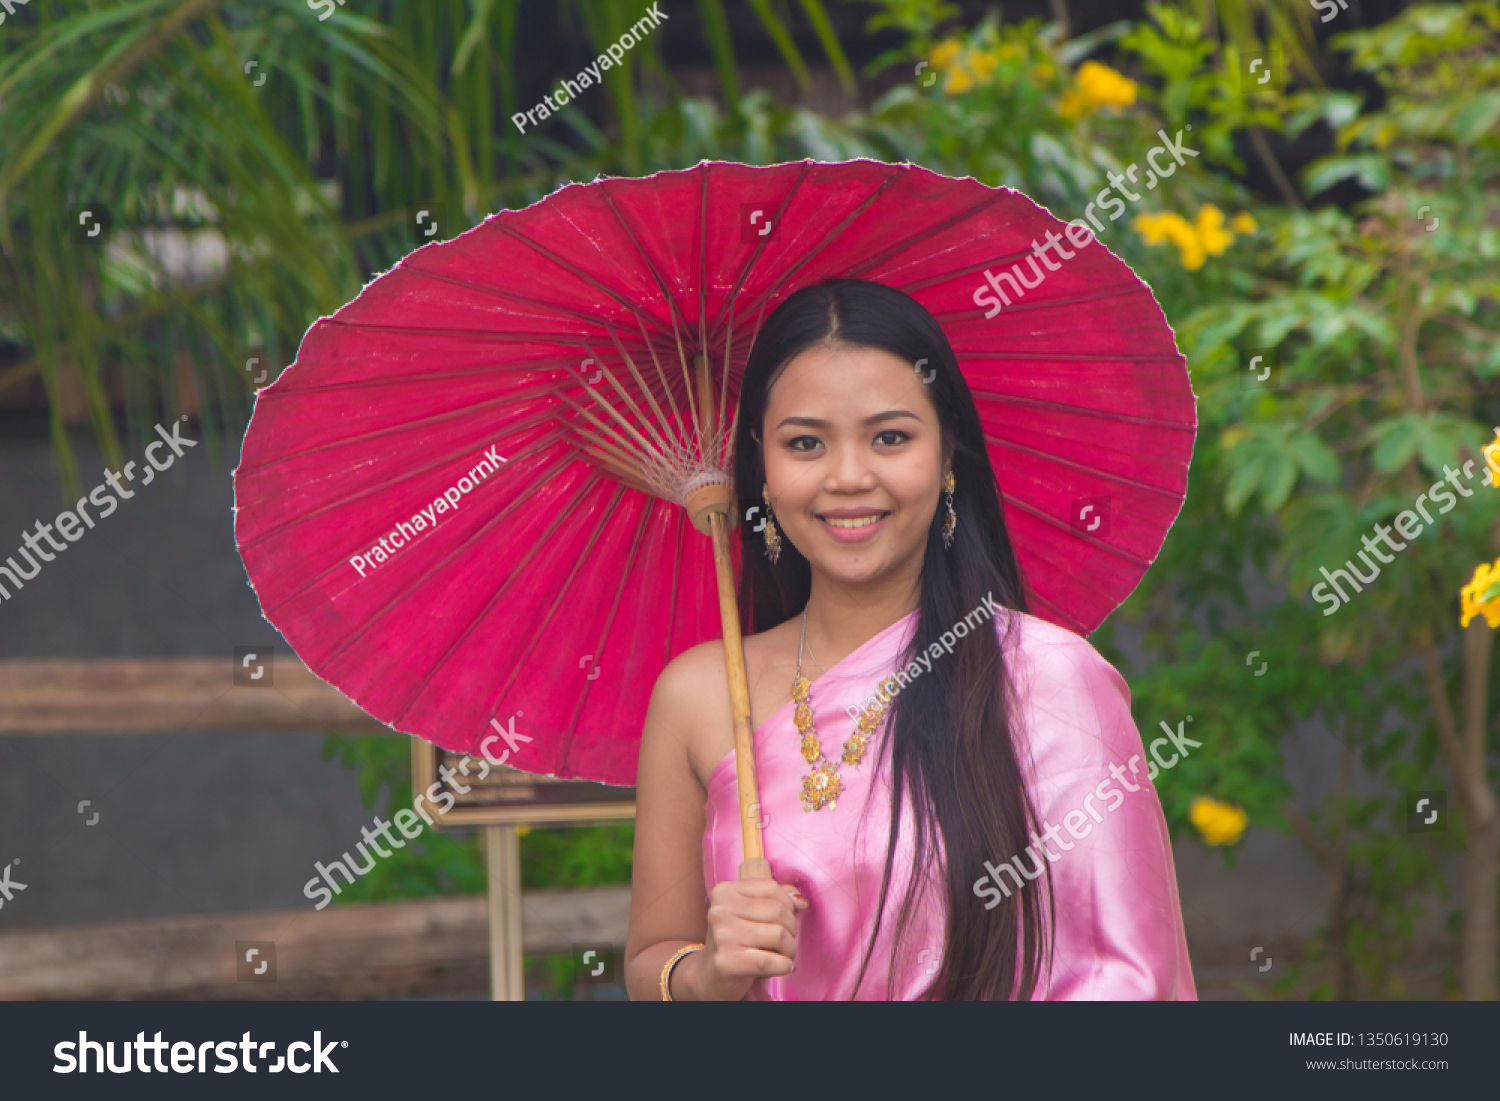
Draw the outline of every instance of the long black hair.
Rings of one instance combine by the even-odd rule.
[[[1036,823],[1012,737],[1013,695],[995,630],[968,631],[948,655],[902,689],[890,705],[887,729],[893,793],[889,837],[875,925],[854,989],[862,983],[885,915],[905,800],[915,810],[914,869],[897,913],[894,958],[898,958],[923,887],[923,870],[941,863],[941,881],[946,890],[947,942],[929,997],[958,1000],[1028,998],[1036,991],[1044,951],[1041,893],[1019,889],[987,913],[970,886],[986,865],[1024,852]],[[1003,520],[998,491],[975,402],[944,332],[931,314],[911,297],[885,285],[861,280],[834,280],[796,290],[769,316],[755,338],[740,391],[734,467],[736,497],[741,502],[760,502],[766,474],[760,444],[769,385],[792,358],[818,343],[882,349],[912,364],[927,360],[927,391],[937,410],[944,456],[950,456],[957,523],[951,548],[942,544],[945,507],[937,508],[927,535],[916,634],[897,667],[901,669],[992,595],[1000,606],[1026,612],[1023,579]],[[742,548],[739,593],[741,619],[753,633],[766,630],[801,613],[810,596],[811,566],[788,538],[773,566],[750,525],[739,525]],[[891,966],[886,990],[890,998],[898,968]],[[1050,877],[1042,882],[1051,914]]]

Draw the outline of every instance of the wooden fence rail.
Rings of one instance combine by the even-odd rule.
[[[519,859],[514,825],[486,824],[492,898],[435,899],[259,914],[236,914],[22,932],[0,936],[0,999],[67,998],[158,998],[271,999],[394,997],[482,992],[487,978],[496,999],[522,999],[521,952],[572,951],[575,945],[623,946],[629,906],[629,888],[527,894],[518,913]],[[0,660],[0,735],[189,733],[234,730],[396,734],[315,676],[293,655],[133,660]],[[275,942],[278,976],[274,982],[235,977],[236,941]]]
[[[0,734],[95,733],[189,733],[230,730],[303,731],[335,730],[358,734],[396,733],[356,707],[347,697],[315,676],[291,654],[277,654],[258,683],[235,683],[236,663],[231,657],[134,660],[0,660]],[[251,670],[241,670],[243,680]]]
[[[0,934],[0,1000],[97,999],[322,1000],[488,994],[490,988],[489,929],[486,898],[481,895],[262,912],[204,915],[62,927]],[[623,886],[575,891],[536,891],[523,895],[524,951],[531,953],[566,953],[578,946],[624,946],[631,890]],[[237,978],[236,941],[272,942],[275,946],[275,982]]]

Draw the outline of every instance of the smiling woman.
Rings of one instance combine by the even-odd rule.
[[[1024,583],[1007,533],[979,414],[947,339],[933,316],[907,295],[879,284],[844,279],[802,289],[778,306],[756,338],[741,390],[735,453],[736,497],[764,501],[773,513],[760,534],[742,527],[740,591],[751,707],[767,880],[748,861],[734,878],[740,834],[723,645],[716,641],[686,651],[666,667],[653,692],[642,740],[627,982],[633,997],[677,999],[1028,998],[1194,998],[1167,831],[1154,790],[1070,844],[1052,822],[1109,779],[1108,761],[1143,752],[1123,680],[1082,638],[1027,615]],[[978,887],[991,857],[1036,852],[1026,879],[1044,882],[985,909]],[[951,654],[897,693],[875,691],[923,655]],[[951,627],[993,595],[993,621],[961,633]]]

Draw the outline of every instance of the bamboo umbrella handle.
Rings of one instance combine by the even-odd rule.
[[[729,478],[712,479],[687,493],[683,502],[695,527],[712,537],[733,728],[733,736],[744,860],[739,871],[739,879],[772,879],[771,869],[763,854],[759,800],[756,779],[748,686],[729,538],[737,507]],[[697,398],[694,414],[702,438],[716,438],[721,425],[716,417],[713,378],[708,356],[701,353],[694,358]]]
[[[772,878],[769,863],[764,859],[760,825],[761,819],[755,769],[748,686],[729,541],[730,518],[727,512],[715,510],[708,515],[712,536],[731,708],[744,859],[740,869],[740,879]]]

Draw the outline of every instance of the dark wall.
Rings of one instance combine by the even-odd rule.
[[[0,863],[20,859],[10,878],[28,885],[0,910],[0,930],[90,921],[312,905],[300,893],[315,860],[329,860],[357,842],[372,813],[362,809],[352,772],[320,758],[322,734],[163,732],[158,734],[0,737]],[[72,544],[0,608],[0,658],[223,657],[227,688],[235,646],[284,643],[261,615],[233,545],[229,466],[215,466],[200,446],[176,460],[173,467]],[[12,417],[0,426],[0,560],[15,554],[24,533],[65,508],[46,441]],[[86,490],[100,481],[104,462],[93,448],[80,447],[79,461]],[[126,444],[126,459],[139,459],[140,442]]]

